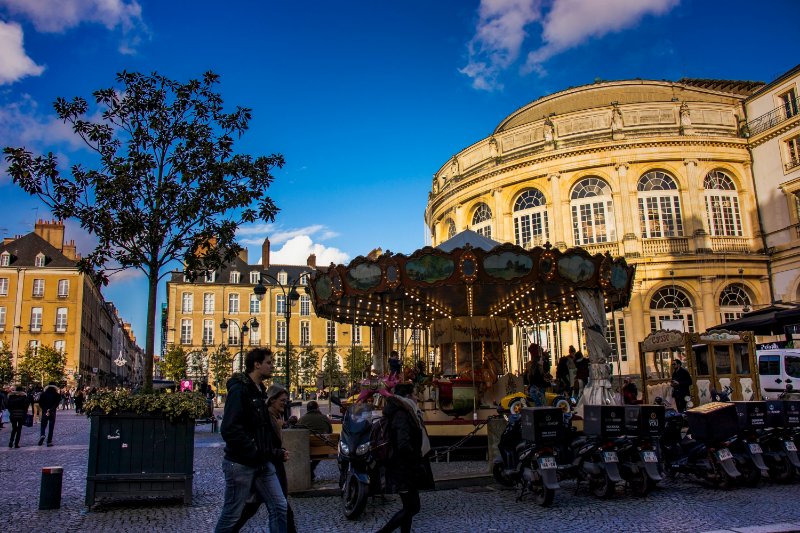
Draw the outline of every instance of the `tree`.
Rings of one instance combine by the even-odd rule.
[[[301,381],[304,385],[315,384],[317,373],[319,369],[319,358],[315,349],[311,346],[305,346],[299,355],[300,363],[300,369],[299,373],[301,377]]]
[[[289,367],[292,384],[296,391],[300,385],[300,374],[299,376],[300,361],[295,347],[289,342]],[[279,351],[275,353],[275,362],[274,375],[280,376],[282,383],[286,384],[286,365],[287,361],[285,345],[283,351]]]
[[[11,384],[14,380],[14,373],[12,359],[13,355],[9,347],[5,343],[0,350],[0,385],[4,385]]]
[[[155,73],[149,75],[122,71],[117,76],[118,87],[97,90],[92,95],[102,118],[94,119],[85,98],[57,99],[53,106],[57,114],[98,158],[94,169],[75,164],[63,174],[54,155],[35,156],[24,148],[5,147],[9,176],[26,192],[41,199],[58,219],[73,218],[98,239],[97,247],[79,261],[78,268],[102,284],[107,284],[109,274],[134,267],[147,276],[148,290],[145,372],[145,390],[152,390],[158,283],[170,271],[166,268],[175,261],[183,259],[186,274],[193,280],[199,269],[214,269],[233,260],[241,249],[233,240],[239,224],[274,220],[277,208],[265,192],[273,180],[272,170],[283,165],[282,155],[254,157],[234,152],[234,141],[248,129],[252,110],[240,106],[226,114],[221,95],[214,90],[220,77],[211,72],[183,84]]]
[[[63,351],[59,351],[49,346],[41,346],[36,349],[28,347],[22,357],[18,362],[19,372],[22,377],[24,382],[38,382],[43,385],[49,382],[61,383],[65,380],[66,355]]]
[[[172,346],[166,352],[160,363],[161,374],[167,379],[177,382],[186,377],[188,367],[186,351],[180,346]]]
[[[209,354],[209,361],[210,371],[214,384],[215,391],[218,393],[223,390],[225,390],[225,386],[232,373],[233,358],[226,346],[222,345]]]
[[[333,345],[330,345],[328,348],[324,357],[322,365],[323,381],[329,389],[340,387],[342,383],[342,370],[339,358]]]
[[[344,365],[346,376],[350,383],[358,382],[361,378],[365,368],[372,365],[372,355],[365,349],[359,346],[355,346],[350,348],[344,359]]]

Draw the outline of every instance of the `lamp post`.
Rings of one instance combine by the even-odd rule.
[[[244,371],[243,356],[244,335],[247,335],[251,329],[255,332],[257,332],[260,326],[257,317],[252,317],[242,323],[240,331],[242,337],[239,344],[239,370],[240,372]],[[224,342],[224,337],[229,327],[229,326],[224,316],[220,327],[223,333],[223,344]]]
[[[289,359],[290,337],[289,333],[290,331],[291,307],[300,299],[300,295],[296,289],[302,278],[301,276],[291,284],[284,285],[276,278],[266,273],[260,273],[259,282],[253,291],[256,297],[259,301],[263,300],[267,290],[263,283],[263,278],[265,277],[273,281],[281,290],[284,296],[285,303],[284,308],[284,317],[286,326],[285,333],[285,346],[286,384],[287,392],[290,392],[290,363]],[[290,412],[290,406],[285,411],[288,420]]]
[[[127,361],[124,357],[122,350],[121,349],[117,358],[113,360],[114,363],[118,369],[116,376],[117,381],[120,382],[122,381],[119,376],[119,371],[126,365]],[[122,383],[118,383],[118,385],[120,384]]]

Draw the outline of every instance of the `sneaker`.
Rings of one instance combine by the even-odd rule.
[[[51,447],[55,445],[51,442],[48,442],[46,446],[49,447]]]
[[[42,446],[44,442],[45,438],[44,436],[41,436],[38,442],[38,446]]]

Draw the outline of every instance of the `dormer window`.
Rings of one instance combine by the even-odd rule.
[[[205,274],[205,282],[207,283],[211,283],[215,282],[216,275],[216,271],[206,271]]]
[[[284,271],[280,271],[282,272],[279,272],[277,277],[279,284],[283,285],[287,285],[288,276],[286,272]]]
[[[240,273],[236,271],[231,271],[230,274],[229,282],[233,284],[238,284],[240,281]]]
[[[44,267],[46,258],[44,254],[40,253],[35,257],[35,261],[34,266],[37,267]]]
[[[11,255],[8,251],[4,251],[0,256],[0,265],[1,267],[5,267],[10,266],[10,263]]]
[[[300,284],[303,285],[308,285],[309,274],[307,273],[303,273],[300,277]]]
[[[256,271],[252,271],[254,272],[250,272],[250,284],[258,284],[260,280],[260,273]]]

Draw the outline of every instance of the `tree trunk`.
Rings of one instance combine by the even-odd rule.
[[[144,371],[144,388],[145,392],[151,392],[152,388],[154,359],[156,324],[156,310],[158,282],[158,274],[156,270],[156,273],[150,275],[148,281],[148,295],[147,324]]]

